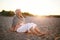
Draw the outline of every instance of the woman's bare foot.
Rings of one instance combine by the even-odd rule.
[[[45,36],[45,34],[37,34],[37,36],[41,37]]]

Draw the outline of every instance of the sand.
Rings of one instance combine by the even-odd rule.
[[[60,18],[47,17],[26,17],[25,20],[26,18],[26,23],[31,22],[36,23],[37,24],[37,28],[38,26],[41,32],[45,32],[47,34],[45,36],[41,37],[35,35],[22,33],[13,32],[9,32],[5,31],[3,27],[0,26],[0,40],[55,40],[55,38],[59,36],[60,38],[60,30],[59,32],[60,28]]]

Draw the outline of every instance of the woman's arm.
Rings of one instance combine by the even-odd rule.
[[[15,30],[14,28],[15,31],[21,26],[19,22],[15,25]]]
[[[22,22],[25,23],[25,19],[23,15],[19,15],[21,16],[18,18],[22,18]]]

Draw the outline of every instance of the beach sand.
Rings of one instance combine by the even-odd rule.
[[[48,17],[26,17],[25,20],[26,18],[26,23],[31,22],[38,24],[37,25],[38,28],[39,26],[40,31],[46,33],[46,35],[42,37],[37,36],[35,35],[22,33],[12,32],[8,32],[2,29],[4,28],[0,27],[0,40],[55,40],[55,38],[59,36],[60,38],[60,30],[59,32],[60,28],[60,18]]]

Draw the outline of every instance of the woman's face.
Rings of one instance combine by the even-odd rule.
[[[19,16],[22,15],[21,11],[17,9],[15,12],[17,13],[15,14]]]

